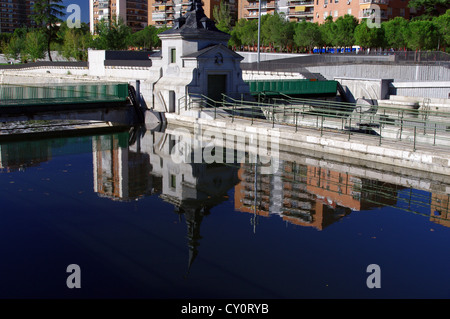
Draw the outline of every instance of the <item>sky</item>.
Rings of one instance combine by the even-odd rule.
[[[79,6],[80,7],[81,19],[82,22],[89,23],[89,0],[63,0],[62,4],[67,7],[68,6],[71,4],[75,4]],[[67,13],[66,17],[72,14],[72,11],[71,11]]]

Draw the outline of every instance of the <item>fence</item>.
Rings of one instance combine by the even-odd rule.
[[[203,95],[190,94],[188,98],[183,97],[184,102],[179,104],[178,113],[182,107],[186,110],[194,109],[207,110],[213,114],[215,120],[219,112],[226,112],[232,122],[237,118],[243,118],[249,120],[251,126],[256,122],[262,122],[269,123],[274,127],[278,125],[293,127],[296,131],[301,128],[312,128],[320,131],[321,137],[326,131],[345,135],[349,142],[352,138],[365,136],[376,139],[379,145],[389,141],[403,142],[411,146],[414,152],[419,144],[445,148],[450,150],[450,113],[437,111],[388,107],[388,106],[338,102],[326,100],[317,100],[286,97],[279,99],[272,99],[271,104],[259,101],[246,101],[242,98],[238,100],[223,94],[223,101],[215,101]]]

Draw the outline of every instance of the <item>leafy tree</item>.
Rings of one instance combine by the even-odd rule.
[[[437,45],[438,35],[436,27],[432,21],[422,20],[418,20],[414,21],[411,21],[408,26],[407,39],[407,43],[409,48],[413,50],[425,50],[436,49]]]
[[[367,26],[367,21],[365,20],[356,27],[354,32],[355,42],[359,46],[367,48],[371,48],[384,47],[384,28],[371,28]]]
[[[94,40],[94,45],[97,49],[106,50],[123,50],[128,48],[131,32],[131,28],[124,23],[122,18],[117,19],[113,17],[110,22],[106,21],[103,19],[97,24],[96,29],[97,36]]]
[[[159,33],[167,29],[168,28],[156,28],[155,26],[149,25],[143,29],[130,35],[129,44],[136,47],[142,47],[146,48],[150,50],[155,47],[160,46],[160,40],[158,36]]]
[[[215,6],[213,9],[213,16],[216,23],[216,27],[220,30],[224,32],[229,33],[231,32],[232,24],[233,17],[228,3],[226,3],[222,0],[221,0],[219,6]]]
[[[296,24],[295,28],[294,41],[296,45],[303,48],[307,48],[310,52],[314,47],[319,47],[323,45],[322,33],[318,24],[319,23],[315,23],[303,21]]]
[[[271,15],[264,15],[261,20],[261,29],[262,43],[265,45],[272,45],[278,47],[283,50],[293,43],[293,39],[294,29],[293,24],[289,22],[281,15],[277,13]]]
[[[429,19],[438,16],[447,10],[449,6],[449,4],[448,0],[410,0],[408,4],[409,7],[412,8],[419,9],[423,8],[424,12],[424,13],[421,18]]]
[[[334,34],[334,38],[332,42],[335,46],[345,47],[349,47],[353,46],[355,42],[354,33],[355,29],[358,24],[358,20],[352,15],[347,14],[338,18],[335,22],[336,26],[333,33]]]
[[[406,48],[407,44],[407,38],[406,40],[408,29],[408,21],[401,17],[398,17],[382,23],[382,27],[384,28],[384,35],[387,46],[396,49],[401,49]]]
[[[231,39],[230,45],[249,45],[253,46],[257,43],[258,35],[258,23],[257,19],[247,20],[243,18],[238,21],[231,34]]]
[[[447,13],[440,16],[433,19],[433,22],[438,32],[438,43],[439,47],[443,47],[445,49],[450,47],[450,9],[445,12]]]
[[[37,26],[46,37],[46,41],[48,56],[50,61],[52,61],[50,50],[50,46],[52,41],[57,37],[58,26],[57,24],[63,21],[59,17],[63,17],[65,7],[61,4],[63,0],[36,0],[33,9],[32,19],[34,20]]]
[[[39,59],[43,59],[45,56],[45,52],[47,48],[46,43],[46,34],[39,30],[35,30],[26,34],[25,43],[25,48],[23,52],[26,58],[34,62]]]
[[[5,46],[4,51],[5,54],[7,58],[16,60],[20,58],[23,62],[25,60],[25,56],[21,54],[24,52],[25,46],[25,40],[27,32],[27,28],[19,28],[14,31],[14,32],[10,39],[9,43]]]
[[[319,28],[321,32],[323,43],[326,46],[333,46],[334,39],[336,31],[336,25],[333,21],[333,20],[332,16],[327,16],[327,17],[324,23],[319,26]]]

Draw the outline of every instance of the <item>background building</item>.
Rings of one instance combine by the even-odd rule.
[[[0,0],[0,33],[12,33],[15,29],[20,28],[26,26],[32,26],[34,23],[30,17],[34,3],[34,1],[18,0]]]
[[[170,27],[173,26],[173,21],[177,18],[186,13],[190,0],[148,0],[148,17],[149,25],[162,26],[166,26]],[[220,5],[220,0],[203,0],[203,9],[205,14],[208,18],[213,19],[213,11],[214,7]],[[231,10],[235,10],[235,0],[225,0],[226,3],[229,3]]]
[[[103,19],[110,22],[113,17],[117,19],[121,18],[125,24],[131,27],[133,32],[135,32],[144,29],[148,24],[148,0],[90,0],[90,27],[91,33],[94,33],[96,25]]]

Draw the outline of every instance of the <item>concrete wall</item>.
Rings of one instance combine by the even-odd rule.
[[[334,80],[338,81],[342,86],[346,88],[347,94],[347,100],[351,102],[355,102],[358,98],[375,100],[384,99],[388,97],[389,91],[389,84],[393,81],[386,79],[379,79],[359,78],[355,78],[335,77]]]
[[[450,81],[433,81],[431,82],[395,82],[391,83],[390,93],[394,95],[406,96],[415,97],[425,97],[441,99],[450,99]]]
[[[340,65],[335,65],[320,66],[308,67],[304,67],[309,71],[313,73],[319,73],[331,81],[336,77],[359,78],[386,79],[392,79],[397,82],[400,81],[450,81],[450,69],[441,66],[429,65],[404,65],[382,64],[368,64]]]
[[[302,56],[306,56],[309,54],[303,54],[281,53],[265,53],[261,52],[260,55],[260,61],[265,61],[282,59]],[[248,63],[257,62],[257,52],[249,52],[237,51],[237,53],[244,57],[243,63]]]

